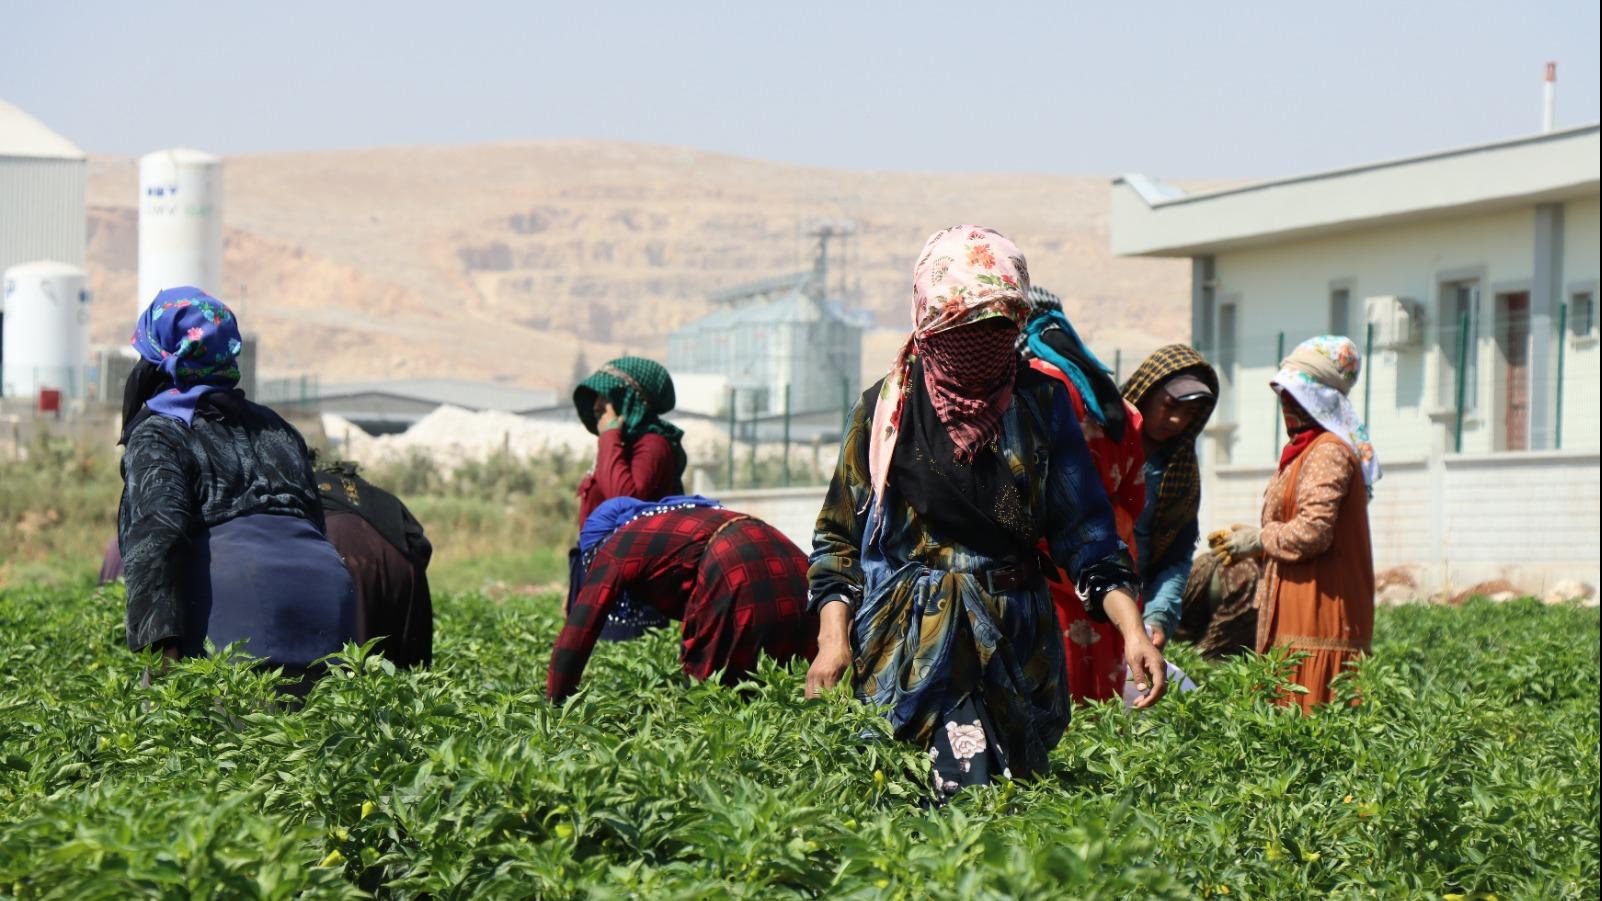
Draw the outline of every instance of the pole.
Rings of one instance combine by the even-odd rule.
[[[842,392],[842,407],[840,436],[843,443],[850,424],[851,404],[850,380],[848,376],[843,376],[841,380]]]
[[[1114,375],[1115,382],[1121,382],[1121,348],[1115,348]]]
[[[1363,364],[1364,368],[1364,396],[1363,419],[1365,427],[1369,425],[1371,394],[1371,379],[1373,367],[1373,352],[1374,326],[1372,322],[1367,322],[1366,329],[1365,348]]]
[[[737,389],[730,387],[728,395],[728,418],[727,475],[726,489],[733,490],[735,481],[735,461],[736,411]]]
[[[1456,404],[1454,452],[1461,453],[1468,363],[1469,343],[1469,313],[1465,310],[1460,316],[1459,324],[1460,328],[1458,364],[1456,368]]]
[[[1543,89],[1542,126],[1543,133],[1550,133],[1554,127],[1556,62],[1546,62]]]
[[[1277,457],[1281,449],[1280,440],[1281,414],[1277,406],[1273,411],[1274,416],[1272,429],[1274,437],[1274,456]],[[1276,368],[1278,363],[1284,359],[1284,353],[1285,335],[1284,331],[1279,331],[1277,341],[1277,355],[1275,361]]]
[[[1554,449],[1562,449],[1563,406],[1564,392],[1565,358],[1567,339],[1568,303],[1560,304],[1560,320],[1558,334],[1558,348],[1555,399],[1556,405],[1554,439]]]
[[[790,453],[791,437],[791,385],[787,382],[784,387],[783,453],[782,478],[784,487],[788,488],[791,484]]]
[[[755,407],[753,406],[752,416],[748,423],[750,441],[749,446],[748,467],[750,482],[749,487],[754,488],[760,487],[757,469],[757,443],[759,422]]]

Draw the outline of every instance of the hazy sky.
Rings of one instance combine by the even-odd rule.
[[[1539,129],[1542,64],[1559,60],[1557,120],[1561,127],[1599,119],[1599,20],[1597,0],[1300,3],[1126,2],[687,2],[217,2],[1,0],[0,93],[92,153],[135,154],[178,143],[227,154],[379,145],[467,143],[565,137],[602,138],[682,145],[760,158],[860,169],[1237,176],[1288,174],[1530,133]]]

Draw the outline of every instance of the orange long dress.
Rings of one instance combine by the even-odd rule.
[[[1144,507],[1146,491],[1143,475],[1145,459],[1141,436],[1142,419],[1137,409],[1124,401],[1127,423],[1122,442],[1114,442],[1090,413],[1077,387],[1057,367],[1038,359],[1030,363],[1031,367],[1064,383],[1099,477],[1113,508],[1116,531],[1128,548],[1132,561],[1136,555],[1134,526]],[[1092,621],[1070,581],[1048,583],[1062,632],[1070,698],[1080,703],[1120,699],[1125,677],[1124,644],[1120,632],[1110,623]]]
[[[1265,565],[1258,596],[1259,617],[1256,649],[1260,654],[1280,645],[1308,654],[1297,667],[1292,681],[1309,689],[1305,695],[1282,695],[1281,704],[1298,700],[1304,712],[1331,700],[1330,681],[1350,662],[1369,651],[1373,632],[1375,583],[1368,515],[1368,493],[1356,455],[1336,435],[1325,433],[1272,479],[1265,495],[1261,534]]]

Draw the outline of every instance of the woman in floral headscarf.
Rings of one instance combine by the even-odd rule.
[[[820,615],[819,653],[807,675],[807,694],[814,698],[852,667],[855,697],[885,708],[895,735],[929,750],[938,797],[1001,777],[1041,774],[1069,719],[1062,644],[1046,582],[1062,566],[1093,617],[1115,621],[1126,637],[1128,661],[1149,706],[1163,693],[1165,664],[1143,631],[1134,598],[1137,580],[1062,383],[1020,365],[1013,345],[1029,312],[1027,267],[1022,253],[1006,238],[987,228],[960,225],[931,236],[913,269],[913,334],[897,355],[887,377],[864,394],[854,413],[814,536],[808,601]],[[1036,548],[1044,538],[1054,564],[1043,560]]]
[[[1350,338],[1325,335],[1304,341],[1285,359],[1270,385],[1278,393],[1289,440],[1265,495],[1260,530],[1241,525],[1208,536],[1214,554],[1226,563],[1261,555],[1264,565],[1257,596],[1258,615],[1256,648],[1260,653],[1279,646],[1303,655],[1291,679],[1307,690],[1297,697],[1304,712],[1332,699],[1330,681],[1354,660],[1368,651],[1372,637],[1375,586],[1368,516],[1370,490],[1382,474],[1367,431],[1347,398],[1360,373],[1361,357]]]
[[[207,641],[219,649],[240,640],[248,654],[303,678],[298,690],[308,687],[320,660],[355,636],[355,595],[349,572],[324,536],[324,518],[307,448],[298,432],[270,409],[248,401],[237,388],[240,335],[235,317],[225,305],[193,287],[162,291],[138,319],[132,342],[140,357],[125,387],[122,473],[125,480],[117,526],[126,579],[127,644],[135,650],[155,647],[170,657],[202,655]]]
[[[670,372],[657,362],[639,357],[622,357],[606,363],[575,388],[573,397],[578,416],[590,432],[599,436],[595,466],[579,485],[580,525],[604,502],[618,497],[652,501],[684,493],[683,478],[687,460],[682,444],[683,431],[661,418],[677,404]],[[648,629],[666,626],[669,620],[649,605],[635,604],[624,595],[611,606],[601,640],[616,641],[637,638]],[[570,582],[567,606],[570,610],[580,591],[585,572],[577,546],[569,551]]]

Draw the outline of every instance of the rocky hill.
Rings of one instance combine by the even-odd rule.
[[[813,253],[806,229],[818,219],[852,219],[858,229],[847,274],[886,331],[870,336],[864,367],[878,373],[905,324],[910,266],[926,235],[938,227],[963,221],[990,224],[1015,239],[1028,255],[1035,279],[1063,296],[1080,328],[1109,356],[1115,344],[1136,353],[1185,334],[1188,273],[1185,262],[1112,259],[1107,250],[1107,178],[851,172],[756,161],[685,149],[606,142],[556,141],[485,146],[400,148],[230,157],[226,165],[227,243],[222,294],[262,338],[264,374],[315,371],[325,380],[441,376],[558,387],[566,384],[580,352],[592,363],[622,350],[662,355],[667,332],[707,311],[709,292],[806,267]],[[93,333],[97,341],[121,342],[130,324],[136,281],[136,162],[126,158],[95,158],[90,169],[90,267],[97,299]]]

